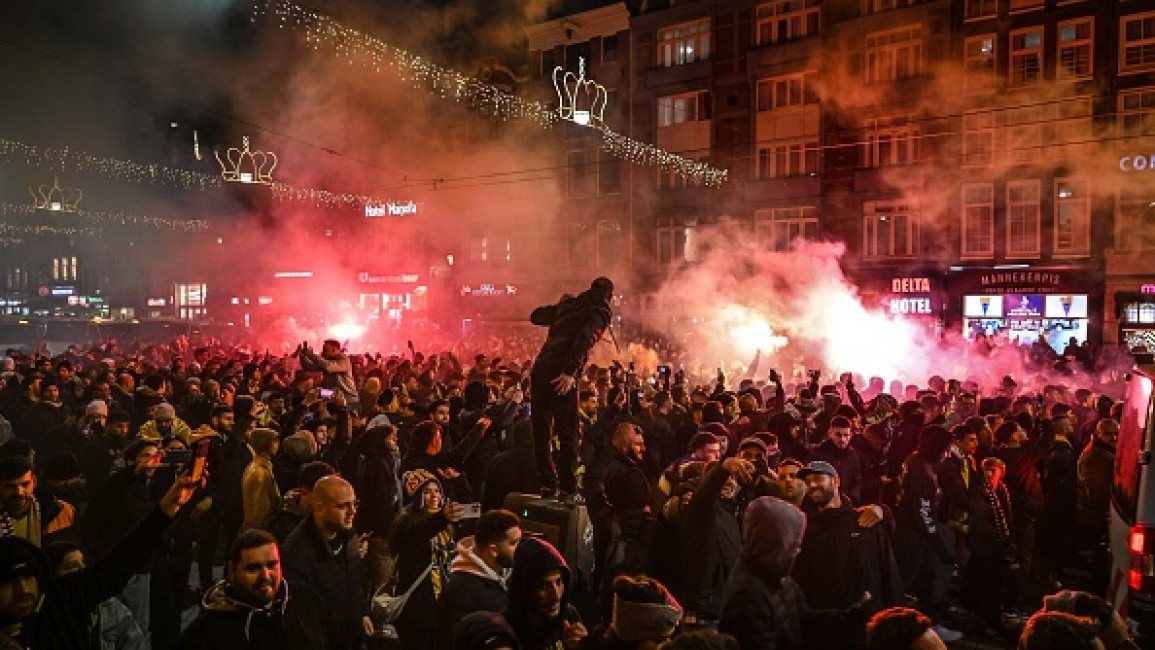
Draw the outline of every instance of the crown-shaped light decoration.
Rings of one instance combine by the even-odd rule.
[[[37,210],[44,210],[56,212],[65,212],[74,213],[78,211],[77,205],[84,195],[81,190],[73,188],[62,188],[59,184],[58,178],[54,178],[53,185],[42,184],[37,188],[28,188],[34,200],[33,208]]]
[[[553,81],[559,101],[558,114],[560,118],[581,125],[599,128],[603,126],[603,114],[609,98],[605,87],[585,77],[585,58],[579,58],[579,74],[564,70],[560,65],[553,69]]]
[[[214,155],[221,167],[222,171],[221,177],[228,182],[272,184],[272,173],[278,162],[277,156],[273,152],[250,151],[249,137],[244,136],[242,150],[231,146],[226,153],[225,160],[222,160],[218,152],[214,150]]]

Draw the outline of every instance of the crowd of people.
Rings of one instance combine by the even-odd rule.
[[[277,358],[184,339],[125,351],[110,340],[52,358],[9,351],[0,366],[0,648],[315,648],[354,649],[391,642],[409,650],[632,648],[939,648],[966,635],[1025,649],[1137,647],[1106,600],[1108,502],[1120,409],[1118,385],[1073,386],[1008,376],[995,385],[935,376],[923,384],[887,388],[881,379],[825,374],[695,378],[666,366],[649,375],[622,363],[590,365],[585,358],[609,321],[608,286],[595,284],[533,315],[550,333],[537,356],[417,352],[387,357],[351,354],[333,340]],[[510,494],[532,494],[573,511],[584,508],[591,522],[593,570],[524,527],[523,514],[503,508]]]

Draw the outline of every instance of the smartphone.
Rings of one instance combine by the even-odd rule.
[[[165,452],[165,463],[171,466],[176,467],[178,471],[189,465],[192,459],[192,450],[176,449]]]
[[[669,374],[671,370],[669,365],[660,365],[656,368],[658,373],[664,375]]]
[[[190,478],[194,481],[200,481],[204,476],[204,472],[207,464],[208,456],[212,443],[211,439],[206,438],[197,442],[193,448]]]
[[[334,395],[334,390],[330,389],[326,389],[322,388],[319,392],[320,398],[326,400],[331,399]]]
[[[480,503],[476,502],[473,503],[461,504],[465,507],[462,515],[462,519],[475,519],[480,517],[482,513],[482,507]]]
[[[755,475],[760,476],[768,476],[769,474],[768,462],[764,459],[760,459],[753,462],[755,469]]]

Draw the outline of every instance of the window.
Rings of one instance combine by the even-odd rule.
[[[866,74],[868,83],[878,83],[899,80],[919,75],[922,71],[922,25],[915,25],[868,35],[866,39]]]
[[[816,35],[820,33],[820,0],[780,0],[761,4],[757,7],[756,14],[757,43],[761,45],[789,41]]]
[[[1016,11],[1042,8],[1044,5],[1044,0],[1010,0],[1009,8],[1012,12]]]
[[[691,63],[708,58],[710,53],[710,25],[709,18],[697,21],[683,24],[660,30],[658,34],[658,65],[666,67]]]
[[[1007,183],[1007,257],[1038,257],[1040,250],[1040,239],[1039,202],[1040,196],[1039,181],[1012,181]]]
[[[870,6],[874,13],[912,6],[916,3],[917,0],[871,0]]]
[[[1122,29],[1120,63],[1120,72],[1141,71],[1155,67],[1155,13],[1148,13],[1121,17]]]
[[[686,261],[695,261],[697,257],[695,247],[696,220],[657,219],[656,239],[657,247],[656,253],[659,264],[671,264]]]
[[[598,258],[597,263],[598,267],[606,267],[611,266],[621,261],[621,251],[623,239],[621,224],[615,220],[603,220],[598,222],[597,227],[598,236],[597,245]]]
[[[964,132],[963,139],[962,165],[967,166],[986,166],[993,162],[995,130],[995,115],[992,111],[963,114],[963,121]]]
[[[588,268],[596,259],[596,253],[597,241],[595,229],[591,224],[579,222],[570,224],[568,243],[568,260],[570,269]]]
[[[621,189],[621,171],[622,167],[620,158],[606,151],[599,151],[598,156],[598,193],[602,195],[613,194],[619,193]]]
[[[591,182],[593,178],[591,167],[587,160],[587,153],[583,150],[567,152],[567,184],[566,188],[567,196],[572,197],[588,196],[591,192]]]
[[[995,35],[990,34],[966,39],[964,48],[965,68],[965,85],[967,90],[972,92],[989,90],[994,86],[997,79],[996,74],[996,66]]]
[[[1079,96],[1002,109],[997,112],[997,120],[1000,127],[998,139],[1008,162],[1023,163],[1036,163],[1048,155],[1066,159],[1084,156],[1093,151],[1095,137],[1092,120],[1093,101],[1091,96]]]
[[[77,281],[78,274],[77,267],[77,257],[73,256],[53,258],[53,280],[57,282],[72,282]]]
[[[553,49],[540,51],[540,76],[545,77],[550,77],[553,73],[556,63]]]
[[[679,124],[709,119],[709,94],[703,91],[672,96],[660,97],[658,101],[658,127],[667,127]]]
[[[758,244],[765,249],[777,251],[789,251],[798,238],[813,241],[818,239],[818,225],[817,208],[812,206],[778,208],[755,211],[755,227]]]
[[[963,185],[962,192],[962,257],[994,257],[994,184]]]
[[[660,189],[674,189],[691,187],[694,183],[684,176],[676,173],[672,168],[668,169],[663,167],[657,167],[657,187]],[[709,164],[710,161],[709,156],[700,156],[696,157],[687,153],[682,153],[672,152],[684,158],[698,162]]]
[[[919,131],[917,126],[913,124],[909,116],[867,120],[866,135],[864,143],[864,167],[876,167],[909,163],[919,159]]]
[[[864,258],[912,257],[918,254],[919,220],[916,206],[905,203],[869,202],[864,205]]]
[[[1010,86],[1018,86],[1034,83],[1042,80],[1043,64],[1043,29],[1040,25],[1028,29],[1012,32],[1010,39]]]
[[[617,34],[602,37],[602,62],[604,63],[618,60],[618,38]]]
[[[1140,198],[1122,195],[1116,203],[1117,207],[1115,246],[1116,251],[1127,253],[1155,251],[1155,202],[1148,198]]]
[[[1119,98],[1119,114],[1121,137],[1134,137],[1155,134],[1155,87],[1148,87],[1120,93]]]
[[[175,284],[174,289],[175,298],[178,309],[178,318],[186,320],[193,320],[201,318],[207,315],[206,305],[207,293],[207,284]]]
[[[815,74],[811,73],[802,74],[771,78],[759,80],[756,87],[757,97],[757,111],[767,111],[794,106],[818,103],[818,97],[813,89]]]
[[[998,10],[998,0],[966,0],[966,18],[970,19],[977,18],[995,16]]]
[[[1058,24],[1058,56],[1057,79],[1062,80],[1089,79],[1092,73],[1093,31],[1093,18],[1078,19]]]
[[[1085,256],[1090,254],[1090,195],[1088,182],[1080,180],[1058,179],[1055,183],[1055,226],[1054,255],[1059,256]]]
[[[758,174],[760,178],[776,178],[797,176],[815,173],[819,172],[819,145],[817,140],[786,139],[773,142],[770,146],[760,147],[758,153]]]

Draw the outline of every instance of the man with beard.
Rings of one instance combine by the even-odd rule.
[[[812,608],[844,611],[856,606],[868,592],[870,600],[856,612],[863,620],[851,620],[848,625],[813,630],[822,640],[808,639],[813,647],[844,647],[863,646],[865,620],[878,611],[900,603],[904,592],[892,547],[893,518],[884,518],[882,524],[863,527],[859,514],[840,494],[840,477],[829,463],[818,461],[811,463],[799,473],[807,487],[807,496],[818,509],[808,520],[801,547],[792,575],[806,596],[807,605]]]
[[[201,612],[176,642],[176,650],[268,649],[307,650],[329,647],[331,621],[328,607],[312,589],[298,581],[293,582],[291,596],[288,583],[283,578],[279,550],[275,540],[268,532],[250,529],[238,536],[234,542],[226,568],[225,579],[213,586],[205,595]]]
[[[437,603],[441,647],[448,647],[449,633],[456,622],[468,614],[478,611],[502,612],[510,605],[507,584],[508,572],[512,567],[515,552],[523,534],[518,516],[506,510],[491,510],[482,515],[477,521],[474,535],[462,539],[458,542],[448,581]]]
[[[1090,582],[1096,595],[1103,596],[1101,592],[1108,583],[1109,567],[1106,538],[1108,533],[1110,497],[1113,481],[1115,451],[1119,433],[1119,424],[1116,420],[1108,418],[1098,420],[1094,437],[1078,458],[1078,491],[1076,520],[1079,528],[1080,547],[1092,556],[1092,574]]]
[[[0,461],[0,537],[18,537],[42,548],[52,537],[70,529],[75,515],[72,505],[52,497],[51,493],[42,492],[37,495],[37,482],[31,461],[26,456],[11,456]]]
[[[810,455],[809,462],[820,461],[828,463],[835,468],[841,478],[842,492],[855,504],[861,503],[862,471],[862,463],[857,453],[851,444],[853,434],[850,421],[847,417],[839,415],[831,419],[826,439]]]
[[[596,495],[597,508],[591,508],[596,558],[605,560],[600,584],[604,587],[603,594],[608,596],[610,585],[615,575],[643,573],[648,567],[648,553],[652,531],[653,517],[649,509],[650,497],[648,480],[640,467],[645,451],[644,435],[639,425],[631,419],[622,419],[614,428],[607,457],[602,456],[604,486],[602,494]]]
[[[593,281],[590,288],[576,297],[563,299],[556,304],[539,307],[531,314],[531,323],[549,328],[549,333],[535,361],[531,376],[532,415],[537,467],[541,482],[543,496],[570,498],[576,491],[577,450],[579,441],[578,420],[577,381],[590,351],[610,323],[611,314],[610,303],[613,293],[613,284],[608,278],[600,277]],[[555,466],[550,442],[555,435],[558,440],[558,462]]]

